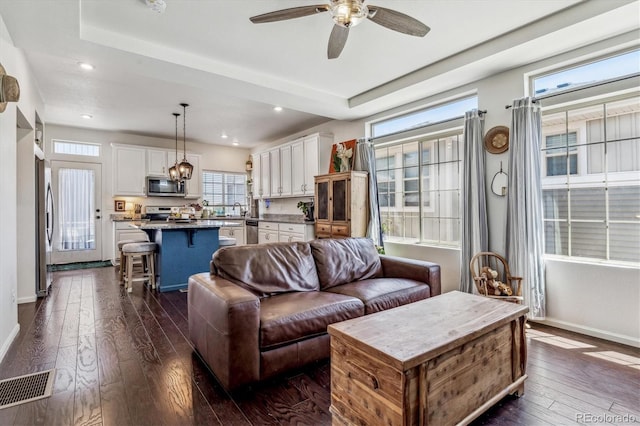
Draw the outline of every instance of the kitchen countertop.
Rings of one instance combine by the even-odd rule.
[[[235,227],[243,226],[242,223],[220,220],[196,220],[198,221],[184,222],[162,221],[134,221],[131,225],[132,227],[143,230],[160,229],[176,230],[183,229],[206,228]]]
[[[227,224],[219,226],[240,226],[237,221],[241,221],[243,222],[247,220],[258,221],[263,221],[281,223],[288,223],[313,225],[316,222],[313,220],[309,221],[305,220],[303,215],[299,214],[266,214],[257,218],[243,217],[239,216],[217,217],[209,219],[201,219],[197,222],[227,222]],[[112,214],[110,219],[114,222],[126,222],[149,223],[149,219],[143,218],[134,219],[133,217],[125,216],[121,214]],[[169,222],[155,221],[152,223],[167,223]]]
[[[287,223],[304,224],[313,225],[316,221],[305,221],[303,214],[296,214],[292,215],[286,214],[266,214],[256,218],[248,218],[246,219],[261,221],[281,223]]]

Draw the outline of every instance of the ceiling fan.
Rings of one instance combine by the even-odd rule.
[[[330,0],[330,4],[305,6],[290,8],[267,13],[251,17],[250,21],[257,24],[298,18],[329,11],[335,23],[329,39],[327,53],[329,59],[337,58],[341,53],[344,47],[351,27],[356,26],[366,18],[389,29],[413,36],[423,37],[429,32],[430,28],[421,22],[405,14],[394,10],[372,5],[366,6],[363,0]]]

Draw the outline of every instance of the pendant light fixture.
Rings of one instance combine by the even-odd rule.
[[[193,170],[193,165],[188,162],[186,158],[186,107],[190,105],[184,103],[179,104],[183,107],[183,154],[184,154],[182,162],[178,166],[179,175],[182,180],[187,180],[191,179],[192,174]]]
[[[175,161],[173,166],[169,168],[169,176],[172,181],[181,181],[180,174],[178,168],[178,160],[177,162],[178,154],[178,117],[181,115],[178,113],[172,113],[175,118]]]

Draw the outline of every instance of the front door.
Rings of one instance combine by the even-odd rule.
[[[102,232],[101,193],[101,165],[93,163],[84,163],[60,161],[52,161],[52,186],[55,202],[55,229],[53,239],[52,263],[56,264],[77,262],[102,261],[102,247],[101,236]]]

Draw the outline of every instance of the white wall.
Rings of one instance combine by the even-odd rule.
[[[101,155],[98,159],[74,158],[75,161],[94,162],[102,165],[102,246],[102,260],[112,259],[114,251],[113,244],[113,223],[109,218],[114,211],[112,192],[113,175],[112,170],[112,143],[171,149],[175,148],[175,140],[152,137],[123,133],[55,125],[46,125],[45,134],[46,155],[48,159],[69,160],[68,156],[55,155],[50,152],[52,139],[95,143],[101,145]],[[211,170],[231,172],[244,172],[246,162],[249,156],[249,150],[239,148],[188,142],[187,140],[186,147],[187,152],[201,155],[200,167],[204,170]],[[132,203],[138,203],[144,206],[151,205],[171,205],[178,206],[199,201],[168,197],[121,197],[116,197]],[[182,152],[180,148],[177,155],[182,158]]]
[[[4,22],[0,15],[0,60],[7,73],[17,78],[21,88],[20,100],[16,103],[8,103],[6,109],[0,116],[0,198],[2,205],[0,212],[0,361],[4,356],[8,348],[19,331],[17,312],[17,303],[18,289],[29,288],[35,293],[35,284],[32,277],[26,277],[30,281],[21,282],[18,273],[18,251],[17,238],[19,227],[18,217],[22,212],[18,210],[17,194],[24,190],[36,194],[33,185],[29,188],[23,187],[18,178],[18,170],[23,166],[29,167],[29,164],[19,164],[17,158],[18,135],[17,126],[18,116],[17,107],[26,121],[22,127],[35,127],[35,110],[43,111],[43,104],[28,64],[21,51],[15,48]],[[35,259],[35,242],[32,238],[32,248],[30,255]],[[33,260],[26,266],[35,269],[35,260]],[[20,138],[25,137],[27,133],[20,131]],[[34,158],[31,156],[29,163],[33,167]],[[30,226],[32,232],[35,226],[34,222]]]

